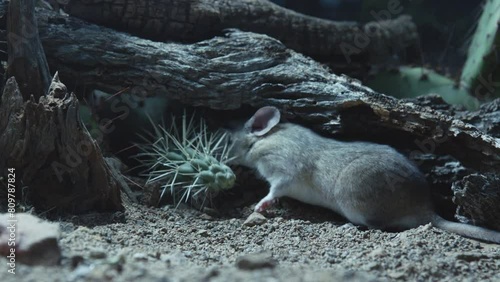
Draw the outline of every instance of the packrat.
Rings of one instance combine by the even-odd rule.
[[[430,190],[424,176],[412,162],[389,146],[365,142],[345,142],[323,137],[304,127],[290,123],[280,123],[280,113],[278,108],[267,106],[259,109],[245,124],[242,129],[232,132],[231,139],[234,163],[254,169],[270,184],[270,192],[256,205],[255,210],[259,212],[263,211],[279,197],[286,196],[306,203],[331,209],[353,223],[375,229],[408,229],[429,223],[438,228],[464,236],[500,244],[500,233],[480,227],[445,220],[434,212],[430,197]]]

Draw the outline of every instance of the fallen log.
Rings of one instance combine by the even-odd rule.
[[[24,99],[27,101],[32,94],[36,100],[47,92],[50,83],[51,77],[43,49],[38,34],[37,22],[35,14],[35,0],[20,0],[18,1],[10,1],[8,5],[7,34],[7,39],[8,67],[6,71],[7,77],[15,76]]]
[[[419,53],[415,52],[418,41],[417,28],[409,16],[401,16],[403,5],[388,4],[387,9],[374,14],[373,22],[364,23],[352,22],[336,22],[304,15],[282,7],[266,0],[195,0],[146,0],[134,1],[112,0],[96,0],[92,1],[80,0],[71,0],[64,8],[67,13],[91,22],[129,32],[141,37],[159,41],[176,41],[191,43],[222,35],[224,29],[233,28],[268,35],[281,41],[289,48],[329,65],[335,73],[343,73],[357,77],[364,77],[374,65],[385,65],[389,62],[396,63],[395,57],[404,58],[408,61],[418,61]]]

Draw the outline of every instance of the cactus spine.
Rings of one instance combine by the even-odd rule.
[[[202,200],[201,207],[205,204],[206,199],[210,198],[220,191],[232,188],[235,182],[235,173],[225,164],[230,160],[227,134],[221,131],[209,132],[205,123],[201,118],[198,123],[194,123],[194,118],[187,120],[186,113],[182,117],[180,131],[174,119],[168,131],[163,125],[154,125],[154,132],[148,134],[155,142],[147,143],[151,138],[143,137],[146,142],[138,145],[141,152],[136,157],[146,169],[143,175],[148,177],[147,183],[162,182],[162,189],[160,201],[164,196],[169,190],[177,207],[181,202],[186,202],[190,200]]]

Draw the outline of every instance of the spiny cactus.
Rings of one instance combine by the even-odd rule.
[[[470,110],[476,110],[482,102],[500,97],[500,88],[497,84],[500,80],[500,32],[500,0],[484,0],[484,7],[468,50],[466,62],[462,70],[459,81],[439,74],[434,71],[420,67],[400,66],[397,72],[391,71],[378,73],[372,78],[366,81],[365,84],[377,91],[399,98],[411,98],[432,93],[440,95],[447,103],[463,105]],[[367,1],[369,3],[381,5],[385,1]]]
[[[500,79],[500,69],[499,65],[500,57],[500,0],[486,0],[481,16],[479,20],[470,45],[468,50],[467,59],[462,71],[461,78],[461,86],[470,92],[471,95],[480,96],[477,98],[487,98],[491,99],[496,97],[500,97],[500,89],[497,84]]]
[[[137,144],[141,152],[136,157],[146,168],[144,175],[148,177],[147,183],[162,182],[160,201],[169,190],[177,207],[182,202],[202,199],[201,206],[205,205],[205,200],[210,198],[220,191],[232,188],[235,182],[235,173],[225,164],[230,161],[227,133],[221,131],[209,132],[205,123],[202,119],[196,124],[193,117],[188,121],[185,113],[181,121],[181,127],[179,131],[174,118],[168,131],[163,125],[154,126],[154,131],[148,135],[155,141],[148,143],[150,138],[142,137],[147,143]]]
[[[402,66],[396,71],[381,72],[366,82],[366,85],[382,93],[390,95],[397,98],[412,98],[428,94],[437,94],[441,96],[443,100],[450,104],[457,104],[462,105],[471,110],[478,108],[480,103],[477,99],[469,95],[466,90],[458,87],[457,83],[450,79],[431,70],[419,67],[410,67]]]

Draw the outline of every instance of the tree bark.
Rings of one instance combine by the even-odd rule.
[[[465,177],[460,181],[455,182],[452,187],[454,194],[454,202],[458,205],[457,214],[458,218],[463,222],[474,224],[479,224],[493,229],[500,230],[500,222],[499,218],[500,214],[500,207],[499,203],[500,195],[500,175],[496,174],[488,174],[484,175],[480,174],[472,174]],[[487,197],[483,196],[485,195],[490,195]]]
[[[97,24],[120,29],[142,37],[158,41],[169,41],[194,42],[208,39],[222,34],[224,29],[232,28],[266,34],[283,42],[287,47],[327,64],[337,73],[343,73],[356,77],[364,77],[373,65],[385,65],[389,62],[396,63],[395,57],[418,60],[418,53],[414,51],[417,43],[418,37],[416,26],[409,16],[400,16],[396,13],[387,12],[389,19],[366,23],[348,22],[336,22],[308,16],[286,9],[266,0],[141,0],[105,0],[73,0],[64,8],[67,13]]]
[[[25,101],[33,94],[36,101],[40,96],[45,95],[50,84],[51,77],[43,48],[38,35],[37,20],[35,16],[35,0],[18,0],[9,2],[7,31],[8,55],[7,77],[15,76],[19,84],[19,87]]]
[[[122,209],[119,187],[111,175],[99,148],[82,125],[79,117],[78,100],[74,94],[68,94],[65,87],[59,80],[57,73],[53,80],[48,94],[41,97],[38,103],[32,99],[24,102],[14,78],[8,79],[0,104],[0,171],[5,171],[9,168],[15,169],[17,183],[16,198],[26,200],[41,212],[54,209],[69,211],[75,213],[89,211],[110,211]]]

